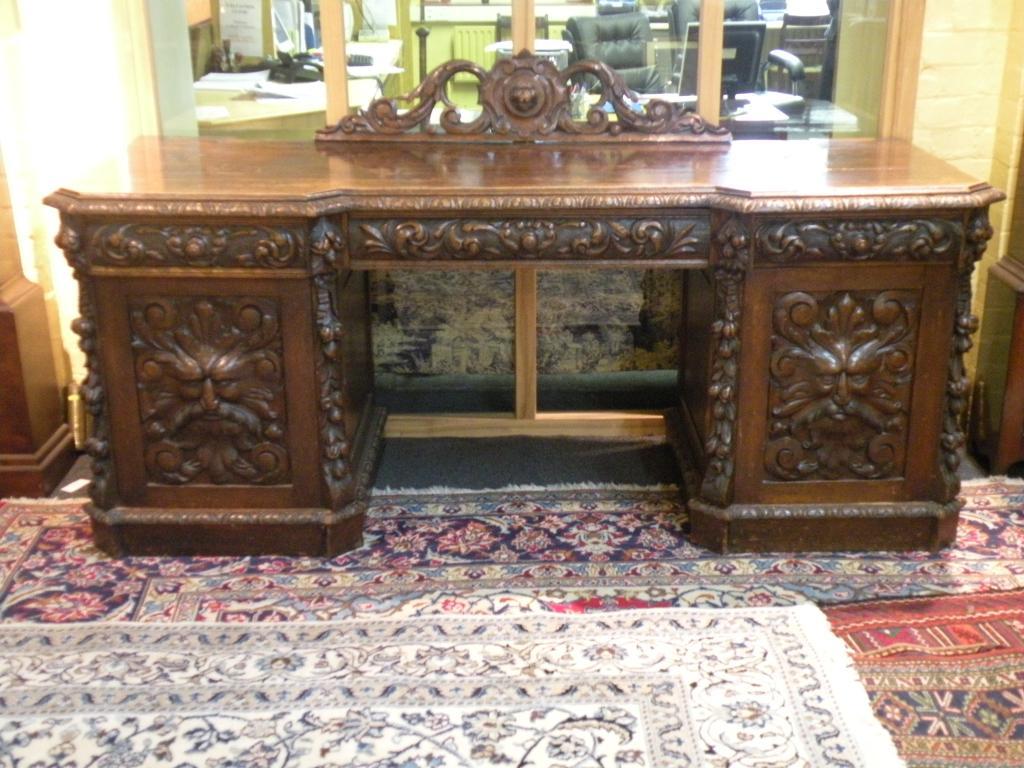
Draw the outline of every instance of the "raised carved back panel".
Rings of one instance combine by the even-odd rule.
[[[650,140],[713,143],[728,143],[732,138],[727,130],[710,124],[682,105],[655,98],[642,104],[616,71],[601,61],[583,60],[560,71],[550,60],[524,51],[512,57],[498,60],[490,71],[464,60],[449,61],[436,68],[410,93],[397,99],[379,98],[356,114],[344,116],[336,126],[319,131],[317,141],[386,140],[421,140],[426,133],[431,139],[531,141],[572,140]],[[459,74],[479,80],[479,109],[461,111],[448,95],[447,83]],[[575,105],[576,84],[587,79],[593,82],[592,92],[598,94],[597,100]],[[398,100],[408,106],[400,110]]]
[[[264,485],[284,483],[291,479],[287,443],[280,303],[271,298],[192,296],[188,297],[134,297],[128,300],[131,339],[142,428],[145,471],[150,482],[162,484],[225,484]]]
[[[900,477],[904,472],[920,304],[918,290],[851,291],[791,291],[776,295],[773,305],[768,408],[768,434],[763,463],[769,479],[778,481],[858,479],[884,479]]]

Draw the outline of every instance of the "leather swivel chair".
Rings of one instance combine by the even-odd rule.
[[[669,17],[670,33],[673,39],[680,39],[686,32],[687,23],[699,23],[700,0],[676,0],[669,9]],[[724,21],[759,21],[759,8],[757,0],[725,0],[724,11]]]
[[[779,48],[769,54],[766,75],[766,84],[769,89],[785,90],[787,85],[792,93],[808,96],[829,98],[831,94],[824,94],[821,86],[823,69],[829,52],[829,36],[834,18],[828,14],[820,16],[796,16],[786,13],[783,18]],[[779,77],[779,73],[784,73],[787,77]]]
[[[584,17],[570,17],[562,36],[572,45],[571,62],[587,59],[602,61],[615,70],[622,76],[628,88],[639,93],[659,93],[666,89],[655,67],[647,64],[647,48],[653,37],[648,18],[642,12]]]

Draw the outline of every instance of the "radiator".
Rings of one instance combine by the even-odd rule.
[[[490,69],[494,62],[494,53],[485,50],[486,46],[495,41],[495,31],[493,26],[456,26],[452,34],[452,58],[469,60],[481,66],[486,70]],[[461,75],[456,79],[462,82],[476,81],[469,75]]]

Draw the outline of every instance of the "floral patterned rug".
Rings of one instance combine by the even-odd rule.
[[[823,604],[940,594],[1005,590],[1024,586],[1024,481],[994,479],[964,483],[964,508],[955,546],[943,552],[717,555],[692,545],[686,535],[685,511],[675,488],[603,488],[491,492],[381,493],[371,500],[364,547],[331,560],[311,558],[109,558],[93,547],[81,502],[9,501],[0,508],[0,621],[62,622],[75,621],[214,621],[235,622],[328,620],[356,616],[408,616],[430,613],[578,612],[643,607],[790,605],[808,600]]]
[[[112,766],[173,765],[219,768],[267,766],[621,766],[807,766],[843,768],[888,768],[903,765],[887,733],[874,717],[842,645],[817,607],[804,606],[749,609],[660,609],[565,616],[552,614],[351,619],[334,622],[273,624],[11,624],[0,626],[0,754],[7,765]]]

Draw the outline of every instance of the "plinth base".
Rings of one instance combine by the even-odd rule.
[[[95,543],[103,551],[114,556],[134,555],[145,556],[167,555],[180,556],[220,555],[229,556],[272,554],[286,556],[334,556],[361,546],[366,502],[360,499],[338,514],[316,509],[234,510],[213,509],[175,510],[157,510],[149,508],[116,507],[110,510],[89,509]]]
[[[332,557],[361,546],[365,513],[381,447],[386,413],[384,408],[370,408],[365,411],[355,444],[356,465],[353,476],[356,487],[355,499],[338,511],[321,508],[219,509],[114,506],[106,510],[92,505],[88,507],[96,546],[112,556],[138,555],[142,556],[265,555]]]
[[[692,498],[688,503],[691,525],[691,539],[697,544],[720,553],[743,552],[769,552],[923,550],[936,551],[952,543],[955,538],[960,506],[958,500],[945,505],[932,502],[870,503],[855,505],[736,505],[720,508]]]
[[[0,496],[7,497],[47,497],[70,469],[75,459],[73,436],[66,424],[61,424],[43,446],[33,453],[15,454],[0,454]]]

